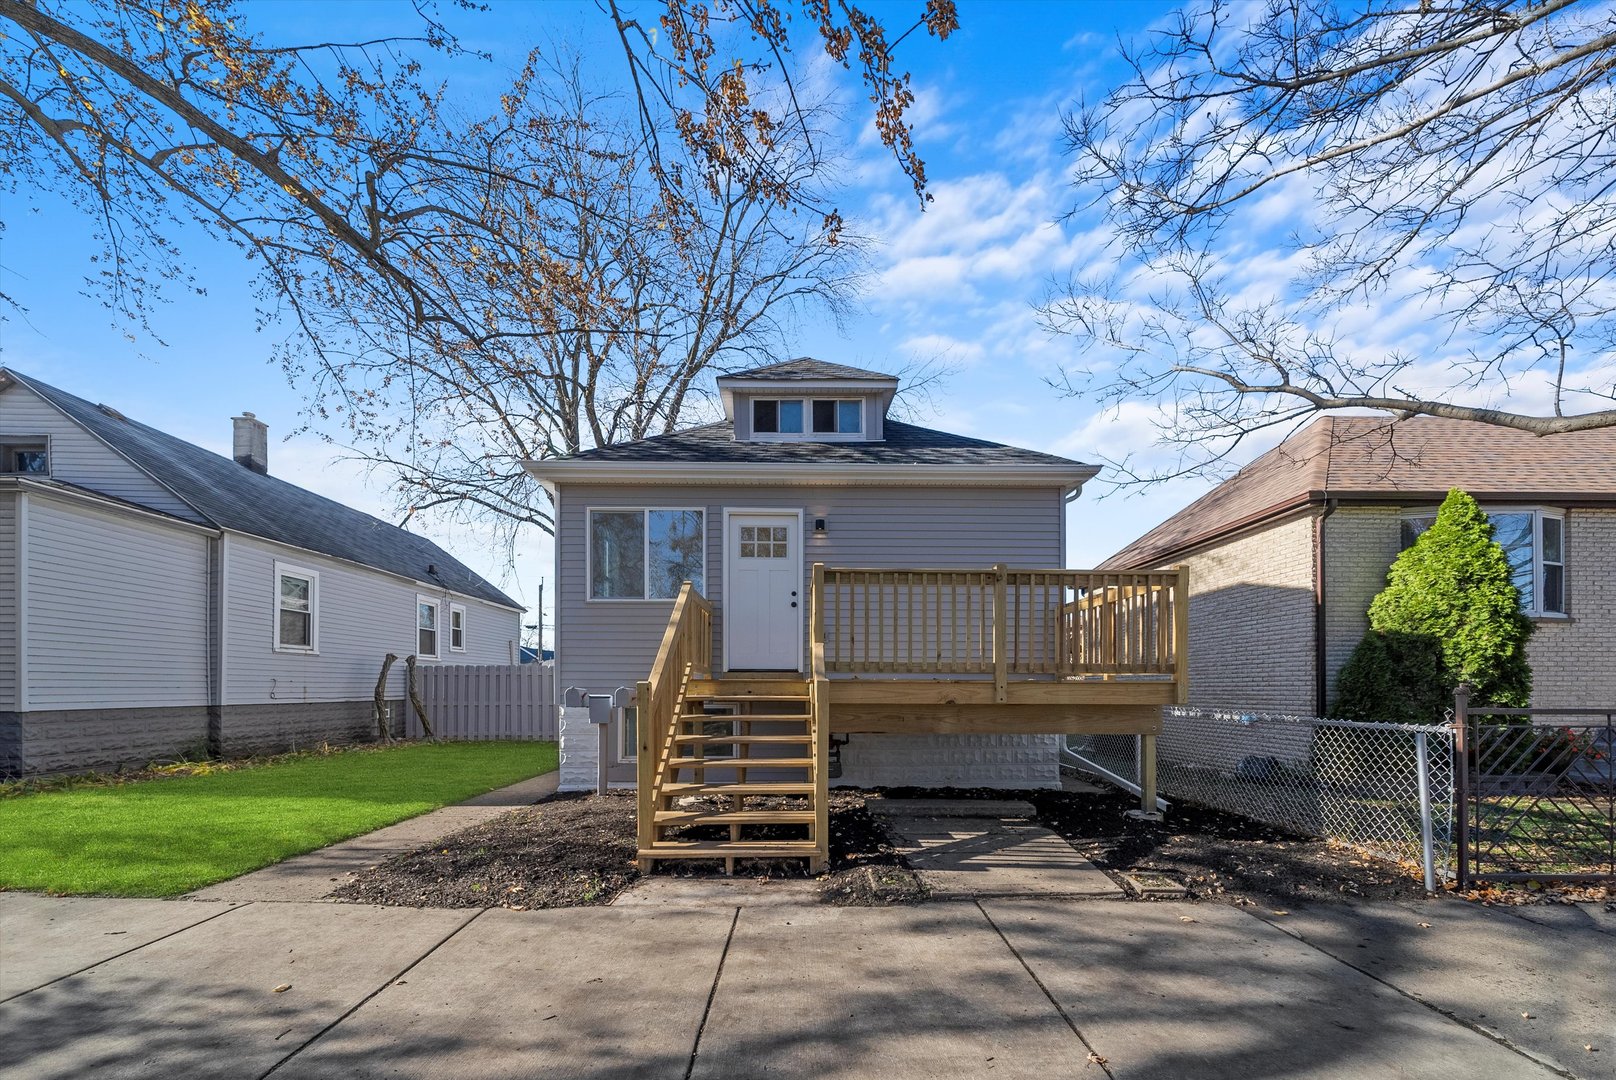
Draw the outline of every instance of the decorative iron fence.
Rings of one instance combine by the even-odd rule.
[[[1157,790],[1162,797],[1228,811],[1307,835],[1332,838],[1383,857],[1419,862],[1425,867],[1428,888],[1448,872],[1454,833],[1453,729],[1447,726],[1349,722],[1295,715],[1194,707],[1164,708],[1162,733],[1157,737]],[[1140,754],[1138,735],[1070,736],[1067,754],[1075,766],[1117,780],[1137,791]]]
[[[1460,771],[1458,873],[1461,888],[1473,881],[1564,880],[1616,880],[1616,710],[1472,708],[1462,687],[1455,706],[1455,731],[1460,734],[1458,753],[1468,766]]]

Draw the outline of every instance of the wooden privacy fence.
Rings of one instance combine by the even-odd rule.
[[[435,737],[460,740],[553,740],[558,738],[558,714],[555,706],[554,662],[513,665],[422,665],[417,670],[420,694]],[[420,738],[422,731],[418,717],[406,706],[406,735]]]
[[[1183,571],[1107,574],[1080,570],[948,569],[852,569],[815,566],[813,598],[823,638],[826,670],[834,674],[918,673],[939,675],[1052,676],[1178,676],[1187,628]]]

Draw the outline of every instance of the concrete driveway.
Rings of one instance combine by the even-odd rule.
[[[525,912],[388,909],[327,903],[228,903],[50,898],[0,893],[0,1073],[16,1077],[264,1077],[817,1078],[1090,1077],[1260,1080],[1271,1077],[1616,1078],[1616,916],[1577,908],[1520,914],[1453,903],[1322,908],[1283,915],[1211,905],[1090,901],[981,901],[874,910],[782,905],[689,909],[666,907]]]

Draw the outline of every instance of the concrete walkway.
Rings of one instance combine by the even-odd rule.
[[[871,799],[870,811],[883,820],[895,844],[935,899],[1044,898],[1123,898],[1119,885],[1052,830],[1033,824],[1034,808],[1020,800]]]
[[[514,808],[529,805],[556,792],[560,773],[552,771],[392,825],[199,890],[185,899],[234,902],[253,901],[312,901],[321,899],[353,875],[393,855],[404,853],[466,828],[483,823]]]
[[[842,909],[817,906],[596,908],[533,912],[390,909],[326,903],[198,903],[0,896],[0,1059],[0,1073],[39,1079],[96,1077],[710,1078],[1192,1078],[1196,1080],[1451,1078],[1611,1080],[1613,1070],[1612,935],[1594,919],[1537,919],[1450,902],[1313,909],[1284,916],[1211,904],[1019,901],[937,903],[908,908]]]

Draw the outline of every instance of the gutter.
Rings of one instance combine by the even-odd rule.
[[[1315,716],[1325,717],[1328,709],[1327,692],[1326,549],[1324,539],[1325,524],[1339,506],[1339,499],[1326,498],[1322,512],[1316,520],[1314,531],[1314,576]]]
[[[530,460],[523,463],[525,469],[548,488],[559,482],[575,482],[662,485],[721,483],[767,486],[865,486],[952,487],[1000,484],[1033,487],[1057,486],[1065,490],[1079,488],[1099,473],[1099,467],[1080,464],[954,465],[903,463],[888,464],[771,462],[722,463],[708,462],[627,462],[591,460]]]

